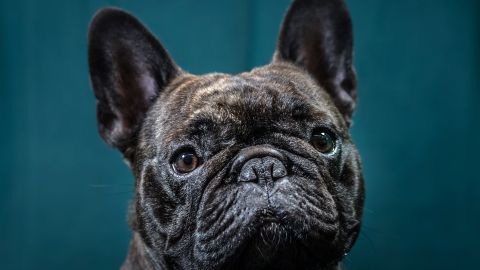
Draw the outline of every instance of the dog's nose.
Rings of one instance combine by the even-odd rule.
[[[253,146],[242,149],[235,158],[230,171],[230,175],[235,178],[240,182],[264,182],[273,181],[286,176],[287,175],[286,160],[284,155],[270,146],[266,145],[259,146]]]

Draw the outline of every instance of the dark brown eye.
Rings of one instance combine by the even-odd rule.
[[[193,151],[187,151],[185,152],[179,153],[174,160],[172,165],[175,171],[182,174],[188,173],[194,170],[198,167],[199,163],[199,159],[198,158]]]
[[[333,135],[329,132],[325,131],[318,131],[320,132],[315,132],[312,136],[311,142],[314,147],[319,151],[323,153],[329,153],[334,151],[336,146],[335,140]]]

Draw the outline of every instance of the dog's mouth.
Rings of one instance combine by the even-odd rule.
[[[285,221],[271,210],[264,210],[259,218],[248,225],[238,232],[238,237],[231,239],[227,245],[234,251],[224,256],[222,262],[213,268],[222,269],[319,269],[331,262],[337,260],[324,252],[331,244],[329,240],[325,239],[308,239],[308,236],[299,234],[300,229]]]
[[[329,251],[340,229],[338,223],[336,210],[328,194],[318,192],[316,197],[299,188],[300,184],[309,183],[298,177],[290,178],[278,181],[272,190],[265,190],[256,185],[248,184],[238,185],[236,189],[229,189],[217,191],[207,198],[198,219],[200,222],[197,226],[196,256],[202,264],[218,269],[309,269],[337,259]],[[312,198],[307,204],[306,198]]]

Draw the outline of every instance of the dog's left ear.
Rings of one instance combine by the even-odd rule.
[[[353,41],[351,20],[345,4],[343,0],[295,0],[288,11],[281,28],[274,61],[289,61],[307,70],[330,95],[349,126],[356,103],[356,76],[352,64],[352,47]]]

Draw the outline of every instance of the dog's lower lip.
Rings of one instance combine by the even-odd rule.
[[[278,223],[278,219],[276,217],[272,216],[267,216],[263,218],[263,221],[266,222],[271,223],[269,222]]]
[[[262,222],[266,224],[271,223],[280,223],[280,221],[278,217],[275,212],[271,209],[264,209],[262,213],[262,219],[261,217]]]

